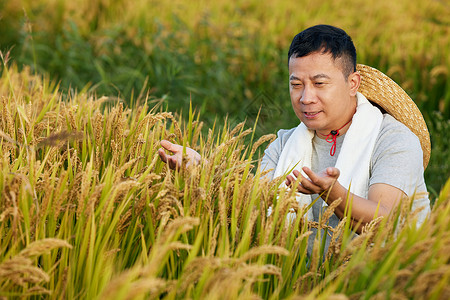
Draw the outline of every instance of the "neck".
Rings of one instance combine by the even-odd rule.
[[[319,133],[319,138],[321,134],[322,135],[324,139],[325,138],[327,142],[332,143],[332,146],[330,150],[330,155],[333,156],[334,156],[335,152],[336,152],[337,138],[340,134],[344,134],[346,132],[342,132],[340,131],[346,128],[345,131],[347,130],[350,125],[352,119],[351,118],[348,122],[338,129],[336,130],[331,130],[331,132],[330,133],[326,135],[321,133]]]
[[[349,118],[351,119],[344,124],[344,125],[339,128],[332,130],[328,132],[323,133],[316,130],[316,133],[318,137],[322,139],[326,139],[330,137],[331,136],[339,136],[345,134],[351,124],[352,118]],[[352,116],[353,118],[353,115]]]

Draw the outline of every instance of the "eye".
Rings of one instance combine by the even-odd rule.
[[[316,87],[317,86],[321,86],[325,85],[325,82],[315,82]]]
[[[292,87],[297,88],[298,88],[302,87],[302,83],[296,82],[292,82],[290,83]]]

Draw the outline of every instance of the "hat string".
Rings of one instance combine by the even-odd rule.
[[[340,130],[350,123],[352,120],[351,118],[349,121],[340,128],[336,130],[332,130],[328,135],[326,135],[319,133],[321,135],[326,137],[327,138],[325,140],[329,143],[333,143],[331,148],[330,151],[330,155],[333,157],[336,151],[337,136],[339,136],[340,132]]]

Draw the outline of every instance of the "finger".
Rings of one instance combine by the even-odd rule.
[[[315,173],[308,167],[303,167],[302,170],[306,173],[304,174],[310,175],[308,174]]]
[[[309,168],[308,167],[304,167],[302,168],[305,173],[309,178],[312,183],[318,183],[316,182],[320,181],[320,177],[314,172]]]
[[[305,177],[299,172],[301,171],[295,170],[294,169],[293,173],[296,177],[296,180],[300,182],[298,183],[302,183],[306,178],[307,180],[307,177]]]
[[[290,175],[289,174],[286,178],[286,185],[289,186],[290,186],[293,181],[294,181],[292,176]]]
[[[173,157],[169,157],[168,162],[169,160],[169,166],[171,169],[175,169],[179,168],[179,167],[177,159],[172,156]]]
[[[158,148],[158,153],[161,159],[164,163],[167,163],[167,156],[163,149],[161,147],[159,150]]]
[[[293,170],[293,174],[298,178],[299,177],[303,178],[301,174],[298,170]]]
[[[321,181],[321,177],[309,168],[307,167],[303,167],[302,169],[308,177],[302,176],[301,174],[299,175],[303,177],[302,178],[300,185],[299,191],[303,193],[312,194],[320,193],[321,191],[320,183]]]
[[[304,192],[310,193],[311,194],[318,193],[319,189],[320,191],[319,187],[312,182],[308,179],[304,179],[299,186],[299,191]]]
[[[317,194],[314,192],[312,192],[302,187],[303,186],[298,186],[297,191],[300,193],[308,195]]]
[[[305,194],[316,194],[317,192],[313,189],[311,189],[311,187],[307,181],[310,181],[308,180],[304,180],[297,188],[298,192]]]
[[[161,143],[161,146],[165,148],[165,149],[170,151],[174,153],[181,151],[182,151],[183,147],[177,144],[171,143],[170,141],[166,140],[161,140],[160,145]]]

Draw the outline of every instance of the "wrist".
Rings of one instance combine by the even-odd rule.
[[[327,204],[330,204],[336,200],[340,198],[343,198],[341,199],[345,200],[347,195],[347,190],[336,180],[334,184],[330,187],[326,193],[327,195],[326,200]]]

